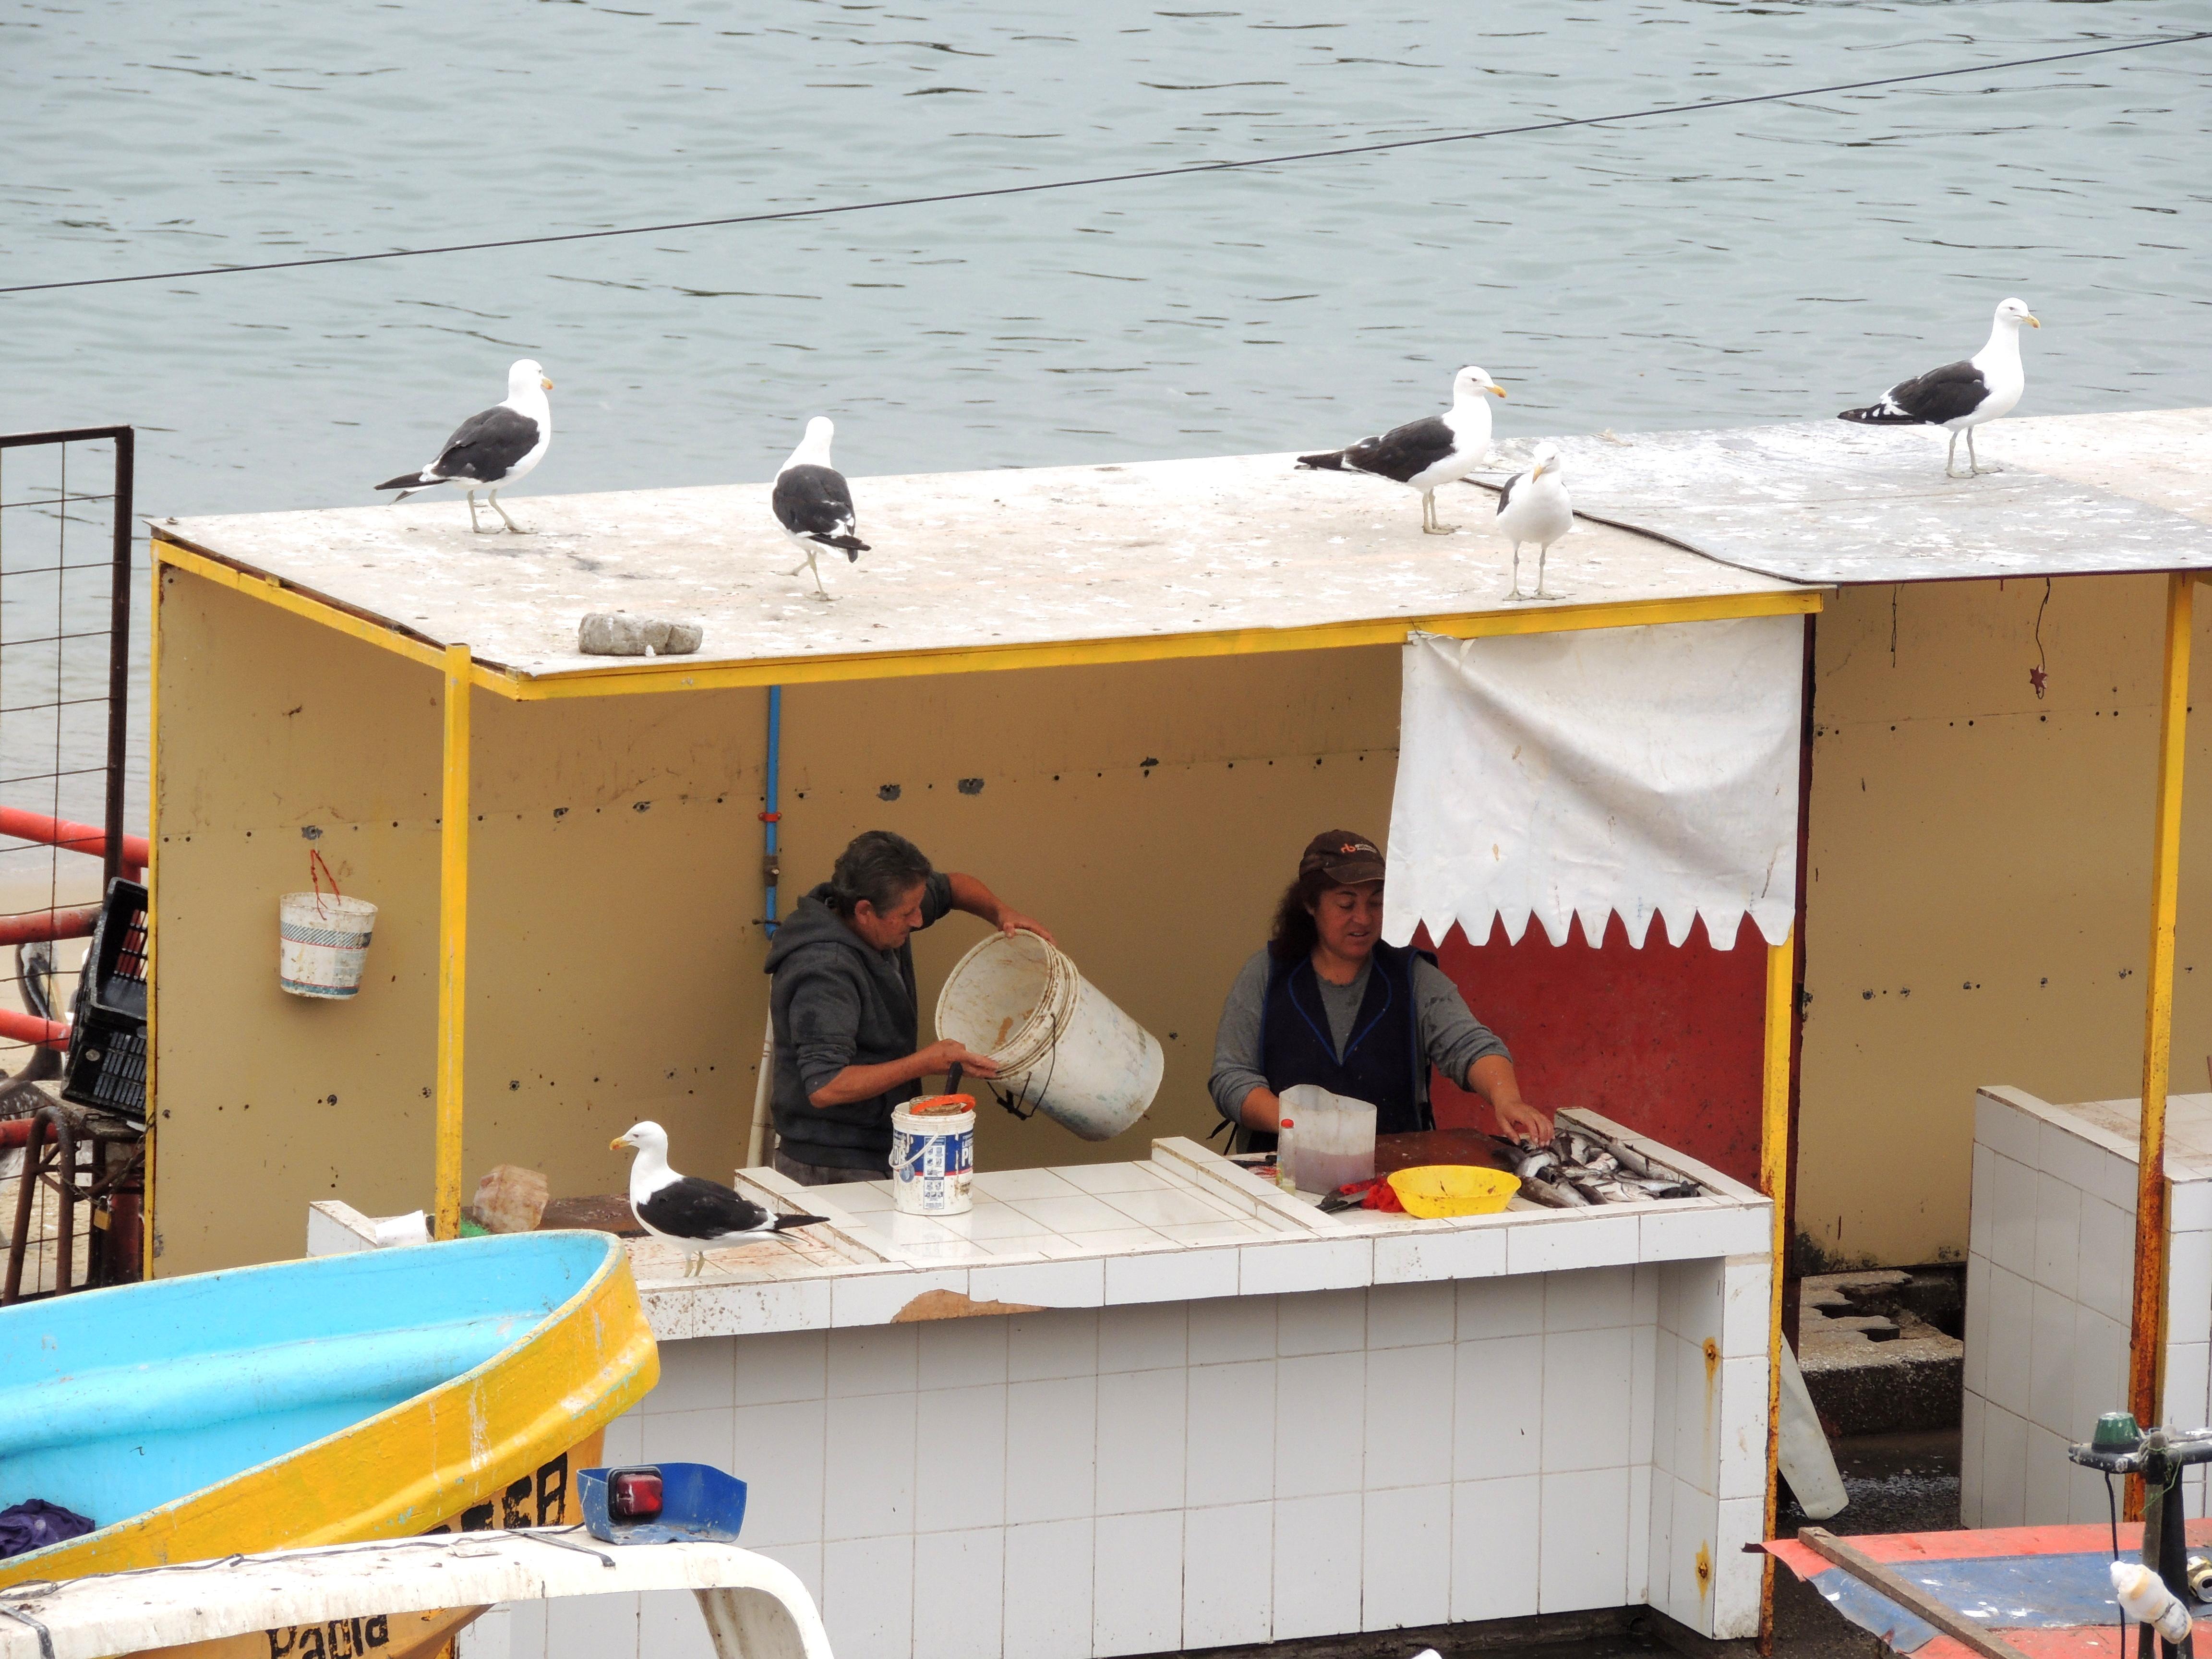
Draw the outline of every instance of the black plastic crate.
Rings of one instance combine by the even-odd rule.
[[[87,958],[75,1009],[70,1050],[61,1091],[63,1099],[143,1123],[145,1113],[148,1050],[146,1032],[149,994],[147,950],[148,893],[145,886],[118,878],[111,882]]]

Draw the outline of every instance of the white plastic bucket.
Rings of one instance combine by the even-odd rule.
[[[972,1108],[961,1111],[919,1115],[902,1107],[893,1108],[890,1168],[895,1208],[901,1212],[927,1216],[960,1213],[970,1211],[975,1115]]]
[[[378,907],[362,899],[308,892],[284,894],[280,900],[280,984],[285,991],[301,996],[328,999],[350,998],[357,994]]]
[[[994,933],[964,954],[945,981],[935,1009],[935,1031],[992,1059],[1000,1066],[999,1084],[1083,1139],[1102,1142],[1130,1127],[1151,1105],[1163,1078],[1164,1056],[1159,1042],[1083,976],[1071,959],[1039,936],[1023,931],[1012,935]]]

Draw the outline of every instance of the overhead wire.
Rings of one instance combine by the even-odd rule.
[[[0,295],[301,269],[820,218],[863,212],[950,204],[1276,167],[1796,100],[2019,69],[2212,40],[2212,31],[2197,31],[2032,57],[1839,83],[1623,112],[1236,160],[1217,161],[1084,177],[678,222],[547,234],[472,242],[110,276],[0,285]]]

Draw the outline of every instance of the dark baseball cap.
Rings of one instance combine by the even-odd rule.
[[[1370,840],[1351,831],[1337,830],[1317,835],[1308,844],[1299,862],[1300,877],[1319,871],[1337,884],[1345,885],[1384,879],[1385,869],[1382,854]]]

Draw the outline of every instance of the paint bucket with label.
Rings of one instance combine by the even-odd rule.
[[[963,1213],[970,1211],[975,1116],[973,1098],[962,1094],[921,1098],[893,1109],[890,1169],[895,1208],[901,1212],[928,1216]]]
[[[313,891],[283,895],[280,899],[280,986],[292,994],[320,999],[351,999],[358,991],[378,909],[374,903],[339,895],[337,881],[319,854],[310,850],[310,872]],[[331,881],[332,893],[325,896],[319,889],[325,878]]]

